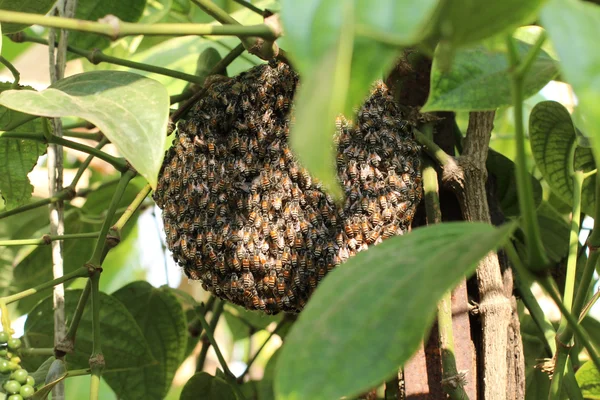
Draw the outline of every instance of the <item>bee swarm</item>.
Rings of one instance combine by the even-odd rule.
[[[299,312],[320,280],[332,269],[357,253],[390,237],[406,233],[421,197],[420,149],[413,137],[411,128],[402,116],[384,84],[380,82],[358,112],[358,125],[339,117],[336,123],[337,163],[338,176],[347,196],[342,210],[295,159],[288,146],[289,113],[298,78],[287,64],[273,62],[258,66],[229,80],[214,82],[188,115],[188,120],[180,122],[174,146],[167,152],[154,198],[162,210],[168,247],[189,278],[201,280],[203,287],[218,296],[250,309],[256,309],[272,314],[280,311]]]

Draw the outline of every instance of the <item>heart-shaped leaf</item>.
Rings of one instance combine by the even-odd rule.
[[[114,297],[123,303],[135,319],[142,330],[154,357],[158,361],[156,365],[124,371],[104,373],[104,377],[113,390],[121,397],[128,399],[160,399],[164,398],[171,385],[172,380],[176,370],[184,359],[187,342],[187,328],[186,319],[181,306],[178,300],[168,287],[155,288],[146,281],[137,281],[123,287],[114,293]]]
[[[484,223],[446,223],[413,230],[410,234],[389,239],[372,249],[358,254],[328,274],[314,293],[288,335],[278,361],[275,382],[275,392],[278,399],[336,399],[342,396],[352,397],[380,383],[390,376],[411,357],[431,325],[439,298],[463,277],[473,272],[478,261],[491,251],[502,245],[510,236],[515,226],[511,224],[498,229]],[[364,364],[365,360],[373,360],[367,368],[353,368],[352,366]]]
[[[208,400],[237,400],[237,397],[229,384],[224,380],[222,378],[213,376],[205,372],[199,372],[194,375],[188,380],[183,389],[180,396],[180,400],[195,400],[200,398]]]
[[[100,297],[100,328],[103,339],[102,349],[106,362],[105,373],[127,370],[155,364],[151,351],[138,324],[122,303],[113,297],[101,292]],[[51,296],[38,303],[29,314],[25,324],[25,336],[32,347],[53,347],[54,340],[53,301]],[[77,344],[74,352],[69,354],[67,358],[71,369],[89,368],[89,358],[92,351],[92,312],[89,302],[85,309],[77,331]],[[65,304],[66,320],[70,321],[73,317],[82,290],[68,290],[65,294]]]
[[[512,104],[511,95],[508,56],[506,46],[496,46],[492,48],[484,45],[471,46],[457,51],[449,70],[445,71],[439,57],[440,53],[439,46],[434,57],[431,73],[429,98],[422,109],[423,112],[438,111],[464,111],[491,110]],[[526,76],[523,86],[523,92],[526,97],[532,96],[544,87],[558,72],[556,63],[545,51],[541,50],[533,63],[532,69],[535,73]],[[516,47],[520,55],[523,56],[533,47],[526,43],[516,40]]]
[[[537,165],[553,192],[569,205],[573,204],[572,181],[570,174],[571,150],[576,140],[575,128],[568,110],[558,102],[552,101],[545,101],[537,104],[533,109],[530,115],[529,133],[532,152]],[[595,201],[595,186],[596,174],[584,180],[582,195],[582,210],[588,214],[593,214]],[[577,147],[574,156],[574,169],[587,172],[596,168],[591,149]]]
[[[50,117],[76,116],[87,120],[97,126],[141,175],[155,188],[158,174],[163,161],[169,106],[169,97],[164,87],[154,80],[132,73],[117,71],[94,71],[75,75],[59,81],[41,92],[8,90],[0,93],[0,104],[9,108],[35,115]]]
[[[548,0],[541,12],[541,21],[553,43],[560,58],[562,72],[568,83],[572,85],[578,100],[578,107],[582,114],[584,123],[581,127],[591,137],[595,155],[600,157],[600,109],[598,105],[600,101],[600,54],[598,50],[597,35],[600,24],[600,7],[596,4],[574,0]]]

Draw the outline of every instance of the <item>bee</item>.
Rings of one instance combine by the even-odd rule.
[[[314,254],[316,257],[320,257],[323,251],[323,246],[321,242],[322,241],[317,241],[315,246],[313,250]]]
[[[267,287],[272,290],[275,288],[276,280],[277,275],[275,270],[271,270],[267,278]]]
[[[349,176],[353,179],[356,179],[358,175],[358,171],[357,164],[355,160],[350,160],[349,164],[348,165],[348,172]]]
[[[239,279],[236,273],[232,273],[231,276],[230,281],[231,287],[231,291],[236,291],[241,288],[240,287],[239,283]]]
[[[266,91],[264,87],[263,86],[259,86],[257,89],[258,97],[259,100],[264,103],[265,101],[266,103]]]
[[[294,164],[291,164],[289,167],[288,171],[291,178],[295,181],[298,179],[299,171],[298,167]]]
[[[225,275],[227,271],[225,265],[224,258],[222,255],[218,258],[217,259],[215,254],[215,258],[218,260],[215,263],[217,268],[222,275]],[[211,258],[212,261],[212,256],[209,252],[209,255]]]
[[[294,247],[296,250],[300,250],[304,248],[305,243],[303,235],[299,232],[297,233],[296,234],[294,243]]]
[[[253,225],[257,217],[257,213],[254,209],[253,211],[251,211],[248,217],[248,222],[252,225]]]
[[[242,98],[242,102],[241,104],[243,111],[247,111],[246,112],[251,108],[251,104],[247,95],[243,95]]]
[[[307,169],[303,168],[301,170],[301,174],[305,188],[309,188],[310,187],[312,183],[312,179]]]
[[[273,110],[270,108],[268,108],[265,112],[262,118],[263,123],[265,123],[265,124],[270,120]]]
[[[281,296],[283,296],[285,293],[286,289],[286,285],[285,281],[282,277],[278,277],[277,280],[277,293]]]
[[[273,208],[277,211],[279,211],[281,209],[282,205],[282,197],[280,192],[277,192],[272,195],[272,197],[271,201]]]
[[[253,275],[249,272],[244,272],[242,275],[242,283],[244,288],[246,288],[254,286],[254,279]]]
[[[242,260],[241,267],[242,265],[242,270],[246,272],[249,271],[250,267],[250,260],[248,257],[244,257]]]
[[[280,259],[275,260],[274,269],[277,274],[281,273],[283,267],[282,262]]]
[[[372,244],[376,242],[380,237],[381,233],[381,226],[376,226],[367,236],[367,244]]]
[[[263,198],[261,201],[261,210],[263,213],[267,213],[269,208],[268,200]]]

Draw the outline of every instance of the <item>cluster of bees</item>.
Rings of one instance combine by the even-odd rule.
[[[189,278],[200,280],[204,288],[218,296],[245,307],[272,314],[280,311],[300,312],[312,292],[327,273],[350,257],[394,235],[400,235],[408,230],[422,191],[420,165],[420,149],[414,140],[410,125],[405,121],[384,84],[379,82],[357,114],[357,124],[340,117],[336,122],[337,164],[338,176],[346,195],[343,207],[337,206],[333,200],[295,159],[288,146],[291,104],[299,78],[286,63],[272,62],[254,68],[231,79],[217,80],[208,87],[206,95],[191,110],[186,121],[180,122],[174,146],[167,152],[154,198],[162,209],[168,247]]]

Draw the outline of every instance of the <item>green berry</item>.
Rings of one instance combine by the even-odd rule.
[[[28,375],[28,371],[22,368],[15,370],[11,375],[12,379],[13,379],[17,381],[21,384],[25,384],[27,380]]]
[[[26,380],[26,385],[29,385],[33,387],[35,386],[35,379],[31,376],[29,375]]]
[[[7,343],[10,338],[10,334],[9,336],[6,332],[2,331],[1,333],[0,331],[0,343],[5,344]]]
[[[10,396],[6,399],[9,400],[23,400],[23,396],[19,394],[14,394]]]
[[[11,394],[15,394],[19,393],[21,386],[21,384],[15,380],[9,380],[5,382],[4,387],[7,393]]]
[[[12,338],[8,340],[8,347],[12,350],[18,350],[21,346],[21,340],[17,338]]]
[[[11,360],[8,364],[9,364],[9,367],[10,371],[15,371],[20,368],[19,364],[16,363]]]
[[[22,385],[20,389],[20,395],[25,399],[31,398],[33,395],[35,391],[35,389],[30,385]]]
[[[1,349],[0,350],[0,356],[2,357],[6,357],[8,352],[9,351],[5,348]]]
[[[10,358],[10,362],[12,362],[16,364],[20,364],[21,362],[21,360],[19,356],[14,356]]]
[[[7,360],[0,360],[0,373],[6,374],[7,373],[11,371],[10,366],[10,362]]]

